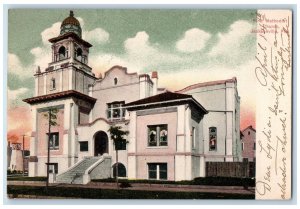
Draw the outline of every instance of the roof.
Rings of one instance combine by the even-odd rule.
[[[30,104],[34,104],[51,100],[56,99],[71,97],[79,98],[80,99],[84,99],[84,100],[89,102],[93,104],[95,103],[97,99],[94,98],[79,92],[74,90],[70,90],[66,91],[50,94],[40,96],[24,99],[23,101]]]
[[[104,77],[108,76],[106,75],[108,74],[115,69],[118,69],[123,70],[126,75],[137,75],[137,73],[129,73],[127,72],[127,68],[126,67],[118,66],[120,65],[116,65],[112,67],[104,73]]]
[[[236,77],[232,77],[234,78],[224,80],[220,80],[207,82],[199,83],[188,86],[180,90],[176,91],[177,92],[184,92],[194,89],[201,87],[211,86],[214,85],[218,85],[228,83],[235,83],[237,81]]]
[[[48,40],[49,42],[54,43],[61,40],[65,39],[69,37],[72,37],[73,38],[84,45],[88,47],[92,47],[92,44],[88,43],[90,42],[85,41],[76,34],[73,32],[69,32],[67,33],[66,33],[62,35],[60,35],[57,37],[52,38]]]
[[[78,20],[74,17],[74,14],[72,10],[71,9],[69,17],[65,18],[61,25],[61,27],[68,24],[79,26],[80,26],[80,24]]]
[[[242,131],[240,131],[240,137],[244,137],[244,133],[243,135]]]
[[[126,109],[132,109],[136,107],[140,107],[138,108],[149,106],[154,106],[158,105],[174,103],[178,104],[183,102],[186,103],[191,102],[194,104],[204,112],[205,114],[209,112],[190,95],[177,93],[166,91],[168,92],[166,92],[149,97],[132,102],[126,104],[123,106],[128,108]]]
[[[249,126],[242,130],[242,132],[243,132],[248,129],[250,129],[254,131],[255,133],[256,131],[257,130],[253,128],[252,125],[249,125]]]

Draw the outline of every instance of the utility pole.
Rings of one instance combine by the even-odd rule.
[[[22,137],[23,136],[22,140],[23,138],[22,145],[22,156],[23,170],[23,176],[25,176],[25,171],[24,158],[24,139],[25,135],[23,133]]]

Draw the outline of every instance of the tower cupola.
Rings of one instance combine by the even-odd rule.
[[[79,36],[81,39],[82,30],[79,22],[74,16],[74,14],[72,10],[71,9],[69,16],[70,17],[65,18],[62,23],[60,29],[60,35],[63,35],[67,33],[72,32]]]

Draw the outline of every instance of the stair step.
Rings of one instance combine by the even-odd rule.
[[[90,158],[86,158],[81,161],[77,166],[66,172],[57,176],[57,178],[56,182],[61,183],[69,183],[82,184],[84,174],[87,169],[100,159],[100,157],[92,157]]]

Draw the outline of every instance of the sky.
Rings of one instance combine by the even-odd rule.
[[[162,10],[158,9],[153,10],[111,9],[94,10],[88,9],[74,9],[75,16],[80,22],[83,32],[83,38],[92,44],[89,56],[89,63],[97,77],[115,65],[126,66],[129,72],[148,73],[157,70],[159,77],[159,87],[165,87],[172,91],[178,90],[196,83],[237,77],[238,89],[241,100],[241,130],[249,125],[255,125],[255,75],[256,35],[250,31],[257,26],[253,21],[255,14],[255,10],[206,10],[194,9],[184,10],[166,9]],[[13,142],[20,141],[22,134],[30,135],[32,122],[30,108],[22,99],[32,97],[34,90],[34,80],[33,75],[39,65],[43,71],[51,59],[51,45],[47,40],[59,35],[61,22],[69,15],[69,10],[63,9],[10,9],[8,17],[8,116],[8,140]]]

